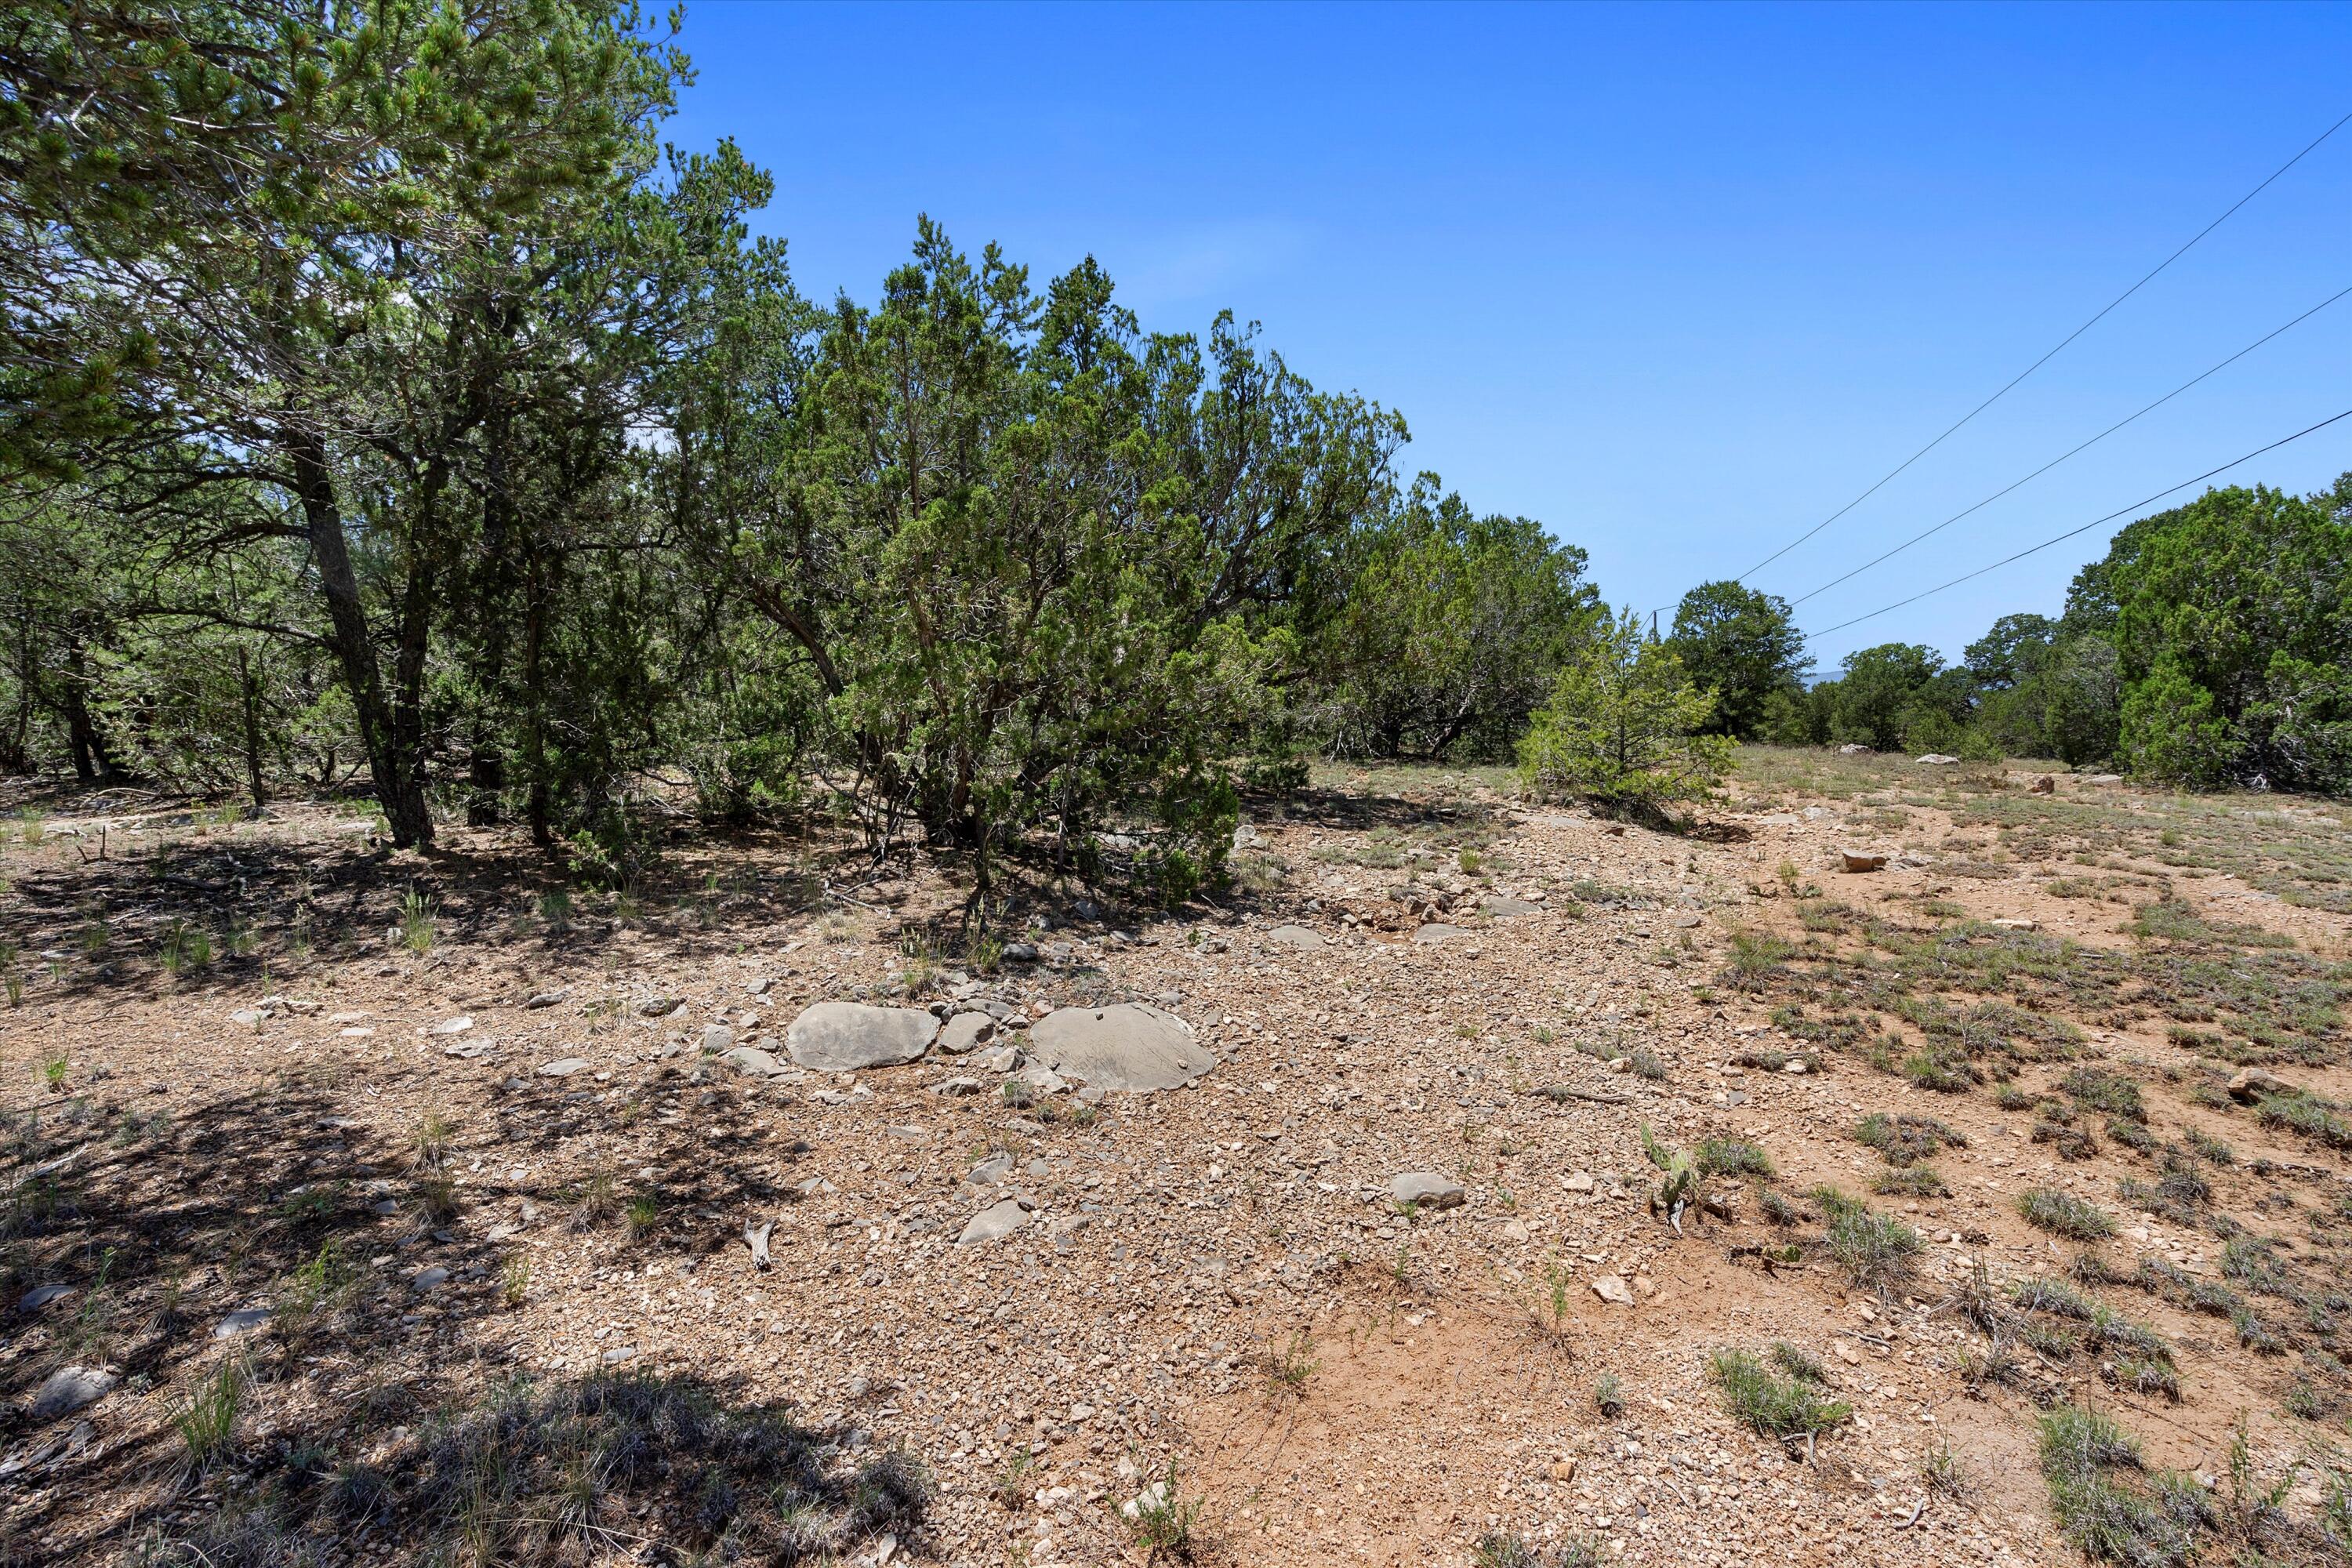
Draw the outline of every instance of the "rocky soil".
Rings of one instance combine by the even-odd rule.
[[[1151,918],[1039,892],[1013,907],[1002,951],[937,952],[952,871],[915,860],[862,881],[805,836],[678,841],[668,891],[549,906],[550,870],[495,830],[457,831],[431,858],[389,857],[324,806],[229,824],[127,801],[47,804],[40,840],[8,847],[0,918],[26,984],[0,1026],[11,1213],[0,1357],[0,1561],[150,1561],[293,1445],[398,1468],[441,1409],[519,1373],[543,1384],[613,1372],[688,1375],[837,1434],[846,1451],[907,1450],[934,1483],[920,1522],[863,1533],[850,1560],[974,1564],[1139,1562],[1188,1522],[1195,1557],[1230,1563],[1465,1563],[1511,1549],[1664,1563],[2067,1562],[2035,1453],[2038,1407],[2095,1404],[2141,1438],[2150,1462],[2226,1484],[2233,1426],[2284,1512],[2317,1529],[2347,1414],[2299,1323],[2276,1352],[2248,1347],[2226,1321],[2133,1287],[2099,1291],[2173,1347],[2179,1399],[2111,1383],[2113,1358],[2048,1356],[1971,1385],[1969,1288],[2062,1272],[2079,1248],[2026,1223],[2017,1199],[2054,1187],[2115,1215],[2102,1256],[2118,1279],[2147,1262],[2221,1282],[2223,1239],[2201,1212],[2134,1209],[2116,1184],[2157,1167],[2122,1143],[2065,1159],[2030,1100],[2086,1064],[2137,1082],[2156,1136],[2228,1144],[2204,1203],[2341,1292],[2352,1210],[2345,1152],[2249,1115],[2159,1007],[2084,1006],[2069,1052],[1957,1093],[1922,1088],[1850,1045],[1806,1038],[1756,941],[1803,942],[1828,904],[1918,926],[1980,921],[2129,953],[2142,881],[2202,918],[2270,931],[2342,975],[2352,919],[2223,870],[2187,877],[2125,824],[2085,868],[2063,822],[2014,855],[1965,818],[1976,796],[2032,800],[2033,773],[1983,777],[1960,795],[1885,759],[1843,797],[1748,781],[1684,836],[1514,801],[1463,775],[1365,774],[1250,812],[1234,897]],[[1793,1445],[1736,1420],[1709,1369],[1717,1350],[1803,1350],[1852,1419]],[[1832,1183],[1916,1228],[1923,1248],[1881,1286],[1860,1285],[1820,1241],[1815,1186]],[[1769,1157],[1770,1184],[1718,1173],[1675,1226],[1654,1210],[1644,1125],[1668,1151],[1736,1139]],[[1871,1194],[1885,1161],[1852,1133],[1869,1112],[1931,1117],[1966,1141],[1935,1155],[1940,1194]],[[226,1458],[193,1477],[182,1453],[189,1393],[234,1361],[251,1379]],[[2269,1069],[2339,1104],[2352,1089],[2336,1023],[2311,1025],[2322,1053]],[[654,1510],[573,1549],[593,1560],[664,1560],[669,1516]],[[2126,820],[2131,792],[2065,777],[2050,798]],[[207,925],[211,962],[162,969],[175,921]],[[399,1558],[394,1534],[334,1533],[330,1556]],[[303,1290],[322,1248],[343,1281],[327,1310]],[[1770,1224],[1768,1189],[1806,1216]],[[2297,831],[2342,834],[2323,805]]]

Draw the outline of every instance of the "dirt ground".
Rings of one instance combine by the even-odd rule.
[[[1506,779],[1463,771],[1324,769],[1298,796],[1250,804],[1230,895],[1154,916],[1039,884],[1007,904],[1003,951],[956,946],[957,869],[912,856],[871,877],[834,828],[707,834],[681,821],[642,886],[592,893],[509,830],[452,828],[430,855],[392,854],[352,807],[283,802],[262,819],[133,795],[23,798],[0,861],[0,930],[17,991],[0,1018],[0,1563],[660,1561],[725,1560],[727,1458],[698,1458],[699,1492],[606,1450],[559,1484],[454,1503],[445,1485],[465,1415],[594,1380],[693,1386],[714,1410],[774,1412],[809,1444],[761,1552],[872,1563],[2070,1563],[2037,1447],[2037,1415],[2067,1405],[2100,1410],[2210,1499],[2200,1530],[2214,1560],[2327,1562],[2346,1500],[2352,1156],[2345,1148],[2352,844],[2340,805],[2272,796],[2182,798],[2046,770],[1758,751],[1692,830],[1670,834],[1510,797]],[[785,1026],[822,999],[998,1007],[998,1050],[1056,1008],[1147,1000],[1185,1019],[1217,1063],[1189,1088],[1135,1095],[1006,1084],[1011,1058],[943,1056],[848,1075],[738,1069],[719,1048],[784,1049]],[[1713,1357],[1783,1343],[1801,1391],[1852,1406],[1808,1443],[1769,1436],[1734,1415]],[[1653,1210],[1644,1125],[1664,1152],[1719,1152],[1679,1230]],[[1857,1262],[1835,1238],[1828,1184],[1916,1233]],[[1933,1147],[1896,1166],[1854,1134],[1870,1113],[1916,1118]],[[2075,1197],[2105,1237],[2054,1235],[2020,1212],[2028,1193]],[[107,1385],[93,1402],[37,1417],[36,1398],[70,1366]],[[2063,1279],[2099,1317],[2028,1305],[2013,1286]],[[959,1242],[971,1216],[1013,1197],[1024,1222],[1007,1237]],[[889,1454],[929,1479],[908,1504],[875,1467]],[[1422,1172],[1460,1196],[1398,1203],[1392,1181]]]

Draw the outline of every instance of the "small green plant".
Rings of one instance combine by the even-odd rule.
[[[170,1420],[183,1445],[183,1462],[191,1472],[209,1471],[228,1458],[233,1450],[248,1384],[248,1373],[242,1359],[233,1357],[224,1360],[212,1373],[201,1378],[173,1411]]]
[[[1737,1350],[1717,1351],[1710,1359],[1710,1374],[1722,1390],[1727,1407],[1733,1415],[1761,1435],[1784,1438],[1806,1436],[1835,1427],[1852,1416],[1852,1407],[1845,1402],[1823,1400],[1814,1382],[1796,1375],[1776,1376],[1753,1356]]]
[[[2095,1560],[2134,1565],[2183,1565],[2196,1558],[2199,1531],[2214,1521],[2210,1509],[2193,1478],[2158,1473],[2139,1485],[2126,1481],[2144,1469],[2138,1444],[2106,1417],[2063,1405],[2039,1418],[2041,1467],[2060,1531],[2084,1553]]]
[[[1774,1168],[1766,1152],[1756,1144],[1727,1137],[1710,1137],[1700,1142],[1695,1152],[1696,1165],[1703,1175],[1748,1175],[1769,1176],[1774,1174]]]
[[[421,957],[431,951],[437,938],[437,912],[436,904],[423,889],[412,884],[403,895],[398,911],[398,938],[400,945]]]
[[[1621,1380],[1615,1373],[1601,1373],[1594,1382],[1591,1392],[1595,1408],[1605,1418],[1613,1419],[1622,1415],[1625,1407]]]
[[[505,1253],[500,1261],[500,1300],[509,1310],[519,1310],[527,1302],[532,1272],[531,1263],[527,1252],[518,1249]]]
[[[1543,1556],[1523,1536],[1490,1531],[1474,1544],[1472,1558],[1474,1568],[1547,1568]]]
[[[1180,1472],[1171,1459],[1161,1477],[1146,1487],[1126,1506],[1138,1543],[1145,1548],[1150,1560],[1170,1559],[1190,1563],[1197,1548],[1196,1531],[1202,1504],[1200,1500],[1187,1500],[1181,1496]]]
[[[159,960],[165,972],[176,979],[203,971],[211,964],[213,954],[211,939],[205,928],[182,919],[173,919],[166,928],[160,948]]]
[[[1678,1237],[1682,1234],[1681,1217],[1687,1207],[1700,1200],[1701,1171],[1688,1152],[1665,1148],[1647,1123],[1641,1123],[1638,1129],[1645,1155],[1664,1174],[1649,1203],[1653,1213],[1663,1213]]]
[[[618,1177],[608,1163],[593,1170],[576,1191],[571,1209],[570,1225],[576,1231],[587,1231],[607,1223],[618,1213],[621,1205]]]
[[[1267,1350],[1263,1363],[1271,1391],[1278,1394],[1294,1394],[1302,1393],[1320,1363],[1312,1355],[1313,1341],[1307,1330],[1296,1331],[1286,1343]]]
[[[1913,1260],[1925,1245],[1916,1229],[1829,1185],[1816,1187],[1811,1194],[1827,1216],[1826,1241],[1832,1257],[1855,1283],[1883,1293],[1909,1274]]]
[[[437,1110],[427,1110],[420,1120],[410,1137],[410,1146],[415,1167],[422,1169],[438,1169],[444,1161],[457,1129],[456,1122]]]
[[[651,1233],[658,1223],[660,1209],[657,1198],[650,1194],[640,1194],[632,1197],[625,1206],[623,1216],[625,1233],[627,1239],[634,1242]]]
[[[1922,1163],[1903,1167],[1887,1166],[1873,1177],[1872,1191],[1880,1195],[1921,1198],[1949,1196],[1950,1190],[1934,1166]]]
[[[413,1194],[416,1203],[418,1218],[425,1227],[446,1225],[459,1213],[455,1179],[446,1173],[436,1172],[422,1175],[413,1183]]]
[[[1949,1500],[1964,1500],[1976,1490],[1976,1483],[1947,1439],[1926,1453],[1921,1459],[1919,1469],[1921,1479],[1930,1494]]]
[[[2055,1188],[2037,1187],[2021,1195],[2017,1202],[2018,1212],[2028,1223],[2049,1233],[2077,1240],[2097,1240],[2114,1236],[2116,1228],[2114,1219],[2095,1205]]]
[[[548,931],[553,934],[562,934],[569,931],[572,927],[573,909],[572,895],[568,888],[560,885],[541,890],[536,900],[538,918]]]
[[[38,1078],[50,1092],[61,1092],[68,1079],[70,1068],[70,1058],[67,1053],[60,1052],[43,1058],[38,1068]]]
[[[1009,1512],[1017,1512],[1029,1501],[1031,1490],[1031,1481],[1036,1464],[1034,1454],[1026,1447],[1015,1447],[992,1483],[990,1489],[1001,1507]]]

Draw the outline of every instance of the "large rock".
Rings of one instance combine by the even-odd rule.
[[[1936,766],[1944,766],[1957,764],[1960,760],[1956,756],[1948,754],[1930,752],[1916,758],[1916,763],[1920,765]]]
[[[1271,944],[1302,950],[1317,950],[1327,946],[1326,940],[1318,933],[1307,928],[1293,924],[1283,924],[1274,928],[1266,933],[1266,940]]]
[[[957,1245],[961,1246],[1006,1237],[1024,1227],[1030,1221],[1030,1215],[1017,1199],[1008,1198],[999,1201],[973,1216],[958,1237]]]
[[[1392,1178],[1390,1190],[1392,1200],[1398,1204],[1434,1209],[1447,1209],[1461,1206],[1466,1199],[1461,1184],[1438,1173],[1417,1172],[1402,1173]]]
[[[1539,912],[1540,905],[1523,900],[1506,897],[1491,897],[1484,900],[1482,907],[1484,912],[1491,918],[1502,919],[1523,916]]]
[[[117,1374],[104,1370],[67,1365],[51,1373],[36,1393],[30,1409],[31,1419],[37,1423],[48,1421],[83,1408],[110,1392],[120,1380]]]
[[[1440,922],[1431,922],[1420,926],[1414,932],[1412,940],[1416,943],[1426,944],[1440,943],[1469,933],[1465,928]]]
[[[1133,1092],[1173,1089],[1193,1082],[1211,1069],[1215,1058],[1195,1040],[1192,1029],[1179,1017],[1150,1004],[1133,1003],[1101,1008],[1058,1008],[1035,1024],[1029,1034],[1028,1053],[1049,1067],[1056,1076],[1106,1089]]]
[[[810,1006],[793,1021],[787,1031],[787,1049],[794,1063],[820,1071],[846,1071],[913,1062],[923,1056],[940,1029],[940,1021],[925,1010],[825,1001]]]
[[[2273,1073],[2259,1067],[2249,1067],[2239,1069],[2228,1082],[2227,1090],[2232,1097],[2244,1103],[2252,1103],[2264,1095],[2290,1095],[2295,1092],[2292,1086]]]

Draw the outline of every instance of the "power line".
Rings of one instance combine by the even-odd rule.
[[[1972,572],[1866,614],[1807,635],[1809,638],[1822,637],[1901,608],[2021,559],[2145,507],[2159,500],[2351,416],[2352,408],[2337,415],[2167,489],[2121,509]]]
[[[2011,484],[1871,560],[1790,601],[1797,605],[1865,572],[2008,494],[2158,407],[2351,293],[2352,287],[2347,287],[2176,388]]]
[[[2024,370],[1848,503],[1733,580],[1742,581],[1814,536],[1871,496],[1991,405],[2172,264],[2352,119],[2352,112],[2347,113],[2155,267]]]

